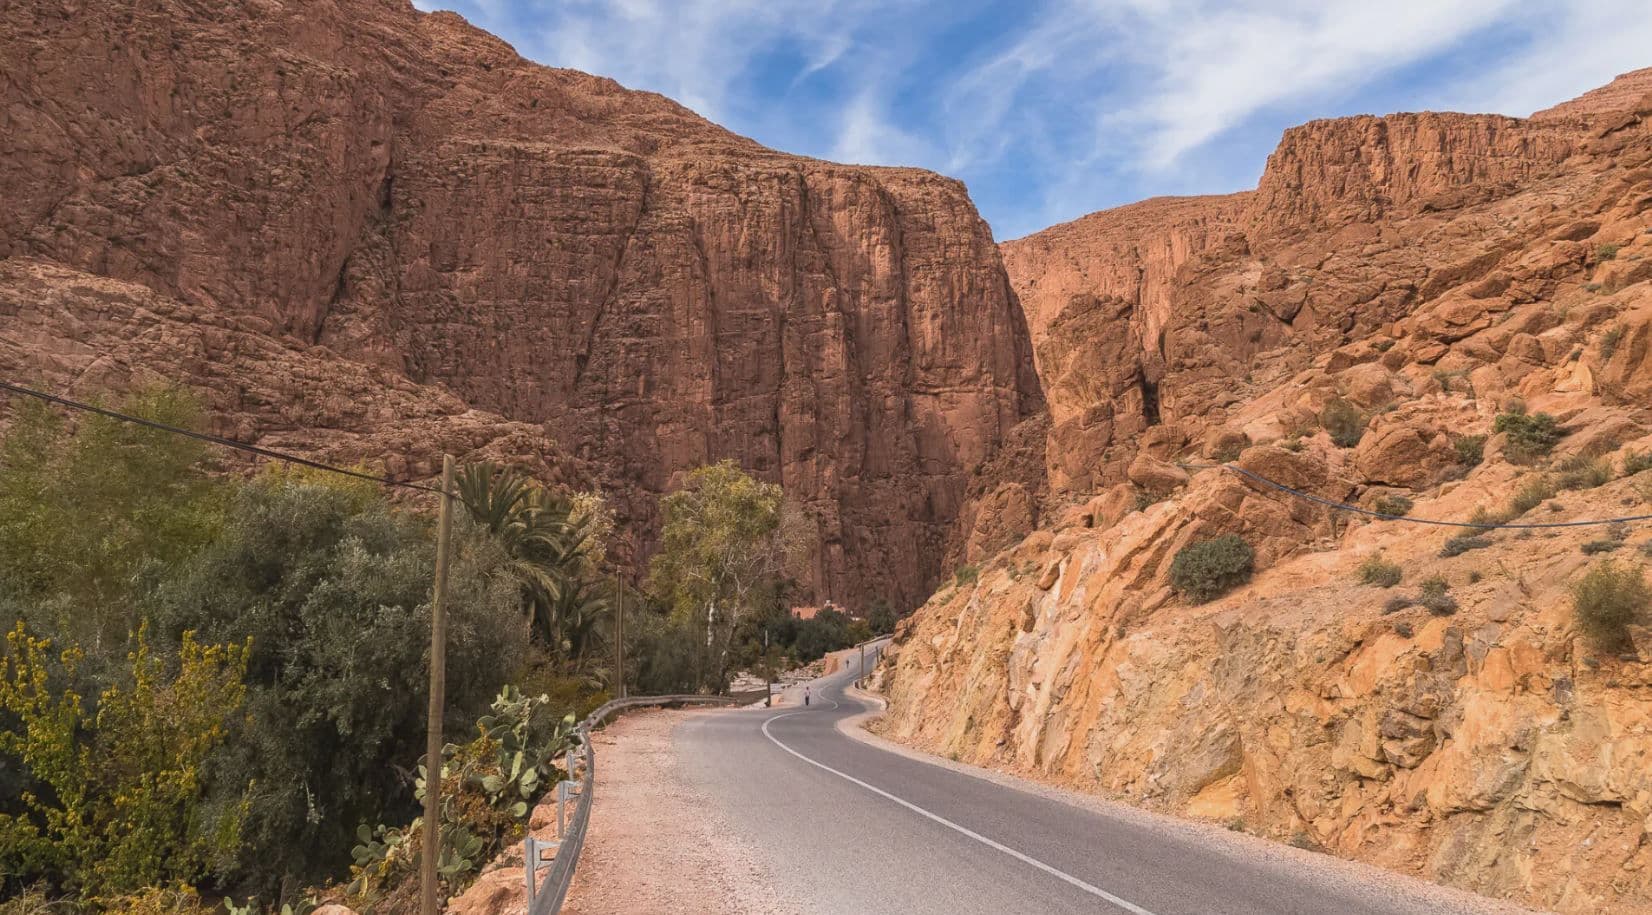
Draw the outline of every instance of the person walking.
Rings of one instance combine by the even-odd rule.
[[[804,703],[806,707],[810,705],[811,701],[811,697],[810,688],[806,686],[805,689],[804,699]]]

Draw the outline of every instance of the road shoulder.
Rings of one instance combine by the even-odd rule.
[[[718,713],[704,710],[655,710],[630,714],[596,734],[596,781],[590,829],[564,912],[573,915],[617,915],[725,912],[737,915],[775,915],[797,911],[777,896],[757,854],[718,815],[713,804],[684,781],[672,736],[676,728],[693,717]]]

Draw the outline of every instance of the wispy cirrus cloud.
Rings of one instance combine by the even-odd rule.
[[[1235,190],[1252,183],[1282,129],[1312,117],[1430,107],[1523,114],[1572,96],[1636,66],[1652,66],[1652,23],[1642,0],[1251,0],[1036,0],[1017,4],[966,0],[419,0],[455,8],[538,61],[609,75],[626,85],[664,93],[734,130],[787,151],[863,163],[919,165],[964,178],[1000,237],[1011,237],[1099,208],[1157,194]]]

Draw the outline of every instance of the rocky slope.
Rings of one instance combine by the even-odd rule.
[[[137,375],[182,375],[208,386],[224,426],[265,445],[281,441],[421,475],[438,449],[467,436],[519,458],[560,449],[600,472],[627,519],[648,524],[654,498],[684,469],[730,455],[801,500],[819,524],[818,591],[853,606],[876,594],[910,606],[927,593],[966,498],[969,475],[1040,403],[1027,334],[989,233],[958,182],[916,170],[845,167],[776,153],[713,125],[668,100],[583,74],[533,65],[452,14],[417,14],[405,0],[256,0],[227,4],[27,1],[0,9],[0,197],[0,257],[12,288],[50,299],[52,311],[19,294],[0,336],[1,371],[75,391]],[[339,409],[309,442],[296,432],[309,417],[270,417],[305,386],[279,377],[298,366]]]
[[[1048,453],[1049,482],[1056,493],[1079,494],[1120,482],[1140,449],[1179,449],[1221,422],[1243,390],[1264,390],[1317,354],[1401,318],[1470,280],[1486,276],[1546,222],[1539,214],[1494,208],[1517,190],[1551,186],[1564,201],[1551,202],[1528,189],[1544,206],[1573,207],[1589,190],[1570,169],[1595,134],[1614,128],[1624,112],[1597,114],[1558,107],[1541,119],[1427,113],[1317,121],[1287,131],[1254,191],[1218,197],[1156,199],[1096,214],[1003,245],[1005,262],[1032,329],[1052,422]]]
[[[880,680],[892,703],[888,734],[928,749],[1365,860],[1494,895],[1569,912],[1652,911],[1652,629],[1633,626],[1634,650],[1602,651],[1580,634],[1569,588],[1604,554],[1631,566],[1652,554],[1648,525],[1499,531],[1446,548],[1457,530],[1352,517],[1213,465],[1223,460],[1320,498],[1365,504],[1404,496],[1414,517],[1458,519],[1504,510],[1517,489],[1543,479],[1559,490],[1515,518],[1528,524],[1652,513],[1652,475],[1629,458],[1652,447],[1652,95],[1618,90],[1646,84],[1646,72],[1533,120],[1433,114],[1318,122],[1288,132],[1256,191],[1224,198],[1149,202],[1006,244],[1006,259],[1035,333],[1052,419],[1047,451],[1055,509],[1045,527],[957,579],[901,628]],[[1192,604],[1167,587],[1170,560],[1187,544],[1232,532],[1256,550],[1256,578],[1211,604]],[[1491,426],[1514,399],[1558,417],[1565,434],[1551,457],[1520,456]],[[1405,581],[1391,589],[1361,583],[1360,567],[1376,555],[1400,567]],[[1440,576],[1457,606],[1396,606]],[[1322,425],[1333,402],[1358,421],[1340,447]],[[1488,434],[1478,462],[1471,439]]]

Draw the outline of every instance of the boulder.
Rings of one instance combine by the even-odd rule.
[[[1158,494],[1167,493],[1187,483],[1189,477],[1186,471],[1177,466],[1155,458],[1144,452],[1137,455],[1130,465],[1127,474],[1131,482],[1145,490]]]
[[[1368,483],[1414,488],[1437,479],[1440,473],[1458,461],[1449,435],[1422,422],[1391,421],[1385,422],[1380,419],[1367,431],[1355,450],[1353,464]]]

